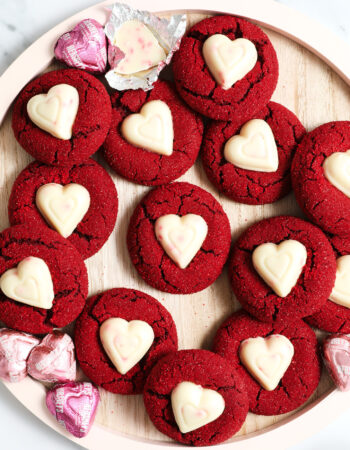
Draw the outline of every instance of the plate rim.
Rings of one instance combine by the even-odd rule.
[[[153,12],[183,12],[215,14],[220,13],[241,16],[285,36],[301,45],[316,55],[329,66],[350,86],[350,59],[343,56],[350,53],[350,46],[325,27],[291,8],[274,0],[251,0],[247,1],[237,0],[216,0],[214,9],[211,0],[191,0],[191,9],[188,8],[188,0],[176,0],[176,9],[173,8],[173,0],[149,0],[148,9]],[[293,415],[269,427],[244,436],[239,436],[233,441],[218,444],[223,449],[234,444],[237,450],[254,450],[260,445],[283,449],[299,442],[327,425],[330,417],[334,419],[350,406],[350,392],[344,394],[334,389],[327,392],[312,403]],[[106,22],[109,11],[108,6],[115,2],[109,0],[105,0],[70,17],[51,29],[24,51],[7,69],[0,78],[0,89],[3,94],[0,106],[0,126],[19,91],[33,78],[47,67],[53,61],[53,47],[58,37],[71,28],[80,20],[90,17],[102,23]],[[90,450],[98,450],[103,446],[107,450],[118,443],[126,450],[156,450],[162,447],[178,447],[180,444],[170,442],[154,441],[128,436],[95,424],[86,438],[78,439],[67,433],[48,412],[43,401],[45,389],[43,385],[28,378],[18,384],[4,383],[8,390],[28,409],[43,422],[72,441]],[[127,0],[128,4],[136,8],[144,9],[144,0]],[[33,404],[33,393],[37,395],[38,401]]]

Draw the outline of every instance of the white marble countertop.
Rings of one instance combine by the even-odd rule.
[[[58,23],[75,13],[96,3],[99,0],[0,0],[0,74],[35,40]],[[0,383],[0,450],[45,450],[49,449],[62,450],[77,450],[81,448],[56,433],[47,427],[22,406]],[[350,44],[350,0],[278,0],[300,11],[325,25]],[[290,450],[350,450],[350,436],[348,432],[350,420],[350,404],[349,410],[339,418],[316,435],[294,447]],[[281,450],[277,448],[268,450]]]

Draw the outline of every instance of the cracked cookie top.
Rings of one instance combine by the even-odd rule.
[[[260,119],[267,123],[271,129],[276,144],[278,155],[278,169],[272,172],[248,170],[238,167],[224,157],[225,143],[233,136],[238,135],[243,124],[236,120],[229,122],[211,122],[206,128],[203,141],[202,161],[208,177],[218,190],[234,200],[245,204],[264,204],[276,201],[289,193],[291,189],[290,168],[293,156],[297,146],[305,133],[305,129],[296,116],[284,106],[274,102],[269,102],[259,113],[255,114],[251,119]],[[258,154],[255,159],[258,164],[262,157]],[[254,140],[254,135],[249,137]],[[251,155],[250,160],[254,160]]]
[[[34,227],[30,225],[24,224],[14,226],[5,230],[0,233],[0,276],[5,272],[16,267],[26,258],[31,257],[40,258],[47,266],[51,276],[54,295],[52,308],[45,309],[18,302],[7,297],[0,290],[0,319],[10,328],[36,334],[45,334],[50,332],[55,328],[60,328],[72,323],[83,309],[88,292],[88,279],[86,267],[80,254],[72,244],[56,232],[38,225]],[[30,279],[25,278],[20,280],[25,289],[29,288]]]
[[[102,293],[88,299],[84,310],[76,322],[75,333],[75,343],[78,361],[85,374],[96,384],[111,392],[121,394],[142,394],[143,387],[150,370],[160,357],[177,350],[177,333],[175,324],[169,312],[154,298],[140,291],[123,288],[117,288]],[[154,334],[154,340],[144,357],[122,376],[115,367],[105,351],[100,336],[100,328],[102,324],[112,318],[120,318],[129,322],[136,320],[146,322],[152,327]]]
[[[336,262],[334,252],[327,238],[319,228],[301,219],[290,216],[278,216],[263,220],[249,227],[238,239],[234,244],[229,264],[229,276],[233,290],[242,307],[259,320],[266,322],[290,322],[309,315],[321,309],[326,302],[332,290],[334,284],[336,271]],[[294,240],[300,242],[305,247],[307,254],[306,262],[294,286],[288,295],[283,298],[277,295],[271,287],[267,284],[254,268],[252,257],[254,250],[259,246],[266,243],[278,244],[287,240]]]
[[[45,163],[58,166],[70,166],[81,163],[97,151],[102,144],[109,129],[111,117],[111,105],[109,96],[103,84],[93,76],[83,71],[75,69],[65,69],[48,72],[30,82],[20,93],[15,103],[12,118],[12,127],[16,138],[22,147],[36,159]],[[46,94],[50,88],[60,84],[67,84],[77,89],[79,96],[79,105],[77,114],[74,121],[71,138],[64,140],[53,136],[40,128],[32,122],[27,113],[27,103],[33,97],[39,94]]]
[[[319,383],[321,372],[321,367],[316,336],[313,330],[300,319],[288,324],[269,324],[261,322],[251,317],[244,310],[235,313],[224,322],[218,330],[214,339],[213,350],[226,359],[234,370],[236,370],[245,386],[249,399],[249,408],[253,413],[263,415],[276,415],[286,413],[295,409],[304,403],[314,391]],[[294,348],[294,353],[291,363],[275,389],[270,391],[264,389],[246,369],[240,360],[239,351],[241,342],[251,338],[265,338],[274,335],[281,335],[287,338],[292,344]],[[266,358],[274,358],[274,352],[263,353],[259,356]]]
[[[159,431],[179,442],[187,445],[200,446],[215,445],[228,439],[236,433],[242,426],[248,411],[248,400],[243,383],[237,371],[233,370],[225,359],[216,354],[206,350],[183,350],[169,354],[161,359],[155,366],[148,377],[144,391],[144,401],[146,409],[153,423]],[[225,403],[225,407],[221,415],[215,420],[190,432],[181,433],[175,420],[171,400],[171,395],[174,389],[182,382],[190,382],[216,392],[222,396]]]
[[[197,157],[202,140],[203,126],[201,118],[185,104],[177,94],[172,83],[164,81],[156,81],[153,89],[146,92],[141,89],[119,92],[115,92],[112,97],[112,121],[110,130],[103,145],[105,157],[108,163],[117,173],[131,181],[139,184],[151,186],[164,184],[176,179],[186,172],[194,163]],[[132,144],[124,138],[121,129],[124,119],[133,115],[138,115],[142,107],[154,101],[162,101],[170,110],[172,119],[173,133],[172,153],[169,155],[157,153]],[[148,124],[145,118],[145,126],[152,127],[152,117],[148,117]]]
[[[182,40],[179,50],[173,56],[173,71],[177,89],[183,99],[195,110],[206,116],[216,120],[236,120],[242,123],[250,118],[266,105],[275,89],[278,77],[278,60],[274,49],[267,35],[257,26],[243,19],[228,15],[226,16],[215,16],[201,21],[193,26]],[[225,89],[219,85],[209,70],[204,59],[202,51],[204,42],[210,37],[219,34],[226,36],[233,41],[242,38],[251,41],[255,46],[257,53],[257,61],[253,68],[241,79],[235,82],[231,88]]]
[[[346,181],[341,182],[336,186],[326,177],[324,165],[326,160],[332,155],[341,155],[341,161],[334,166],[334,173],[340,174],[348,169],[350,161],[350,156],[347,152],[350,148],[350,121],[336,121],[321,125],[306,135],[300,144],[293,160],[291,172],[293,188],[295,192],[296,199],[308,218],[327,232],[342,238],[348,238],[350,227],[350,199],[346,192]]]
[[[49,166],[36,161],[28,165],[19,175],[13,185],[9,201],[9,218],[12,225],[23,223],[29,223],[34,226],[50,227],[36,205],[36,195],[39,188],[50,183],[66,186],[72,183],[81,185],[89,191],[90,199],[89,208],[68,239],[77,249],[85,259],[96,253],[104,244],[113,230],[116,220],[118,208],[118,196],[113,181],[105,169],[92,159],[69,168]],[[53,200],[59,202],[57,206],[64,206],[63,202],[67,197],[62,196]],[[65,219],[67,215],[63,215],[59,220]],[[57,215],[56,210],[51,213]],[[68,198],[67,201],[76,199]]]
[[[306,322],[313,326],[331,333],[343,333],[347,334],[350,333],[350,308],[334,302],[328,299],[321,309],[309,317],[305,318]],[[337,259],[343,256],[350,255],[350,235],[340,237],[337,235],[326,234],[333,248]],[[340,278],[348,279],[346,270],[339,273]],[[347,289],[345,289],[345,293],[349,292],[350,287],[347,283]]]
[[[144,197],[136,208],[131,218],[128,231],[127,242],[131,259],[140,276],[150,285],[162,291],[178,294],[187,294],[200,291],[212,284],[220,274],[228,255],[231,238],[229,221],[222,207],[210,193],[192,184],[183,182],[177,182],[154,189]],[[204,219],[208,228],[205,240],[187,267],[182,269],[170,258],[157,238],[155,231],[155,222],[161,217],[171,214],[181,217],[192,214],[197,215]]]

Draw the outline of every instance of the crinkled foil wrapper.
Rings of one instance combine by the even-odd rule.
[[[175,51],[178,50],[182,37],[186,30],[186,15],[174,15],[169,19],[162,19],[146,11],[142,11],[136,10],[126,4],[118,3],[114,3],[110,17],[105,27],[105,33],[109,41],[108,60],[112,68],[105,76],[108,82],[111,87],[118,90],[139,89],[146,91],[153,88],[153,83],[157,80],[162,69],[169,64]],[[124,57],[124,53],[117,47],[112,45],[114,36],[120,26],[124,23],[132,20],[138,20],[147,26],[154,35],[167,54],[166,59],[160,62],[157,66],[145,71],[140,72],[136,75],[121,75],[112,70],[119,62]]]

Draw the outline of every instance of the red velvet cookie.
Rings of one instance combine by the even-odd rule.
[[[144,401],[146,409],[155,427],[162,433],[181,443],[196,446],[214,445],[226,440],[239,431],[246,417],[248,410],[248,401],[244,385],[237,372],[232,369],[225,359],[207,350],[184,350],[171,353],[160,360],[152,370],[147,380],[144,391]],[[215,420],[195,430],[185,433],[181,433],[175,420],[171,403],[171,393],[178,384],[184,381],[188,381],[219,393],[225,400],[225,408],[222,414]]]
[[[15,103],[12,118],[12,125],[15,136],[22,147],[35,158],[47,164],[62,166],[70,166],[80,163],[96,152],[103,142],[109,129],[111,118],[111,105],[109,96],[103,84],[93,76],[83,71],[75,69],[65,69],[48,72],[30,82],[20,93]],[[71,139],[65,140],[57,138],[41,129],[30,120],[27,111],[27,102],[35,95],[48,93],[49,89],[58,84],[68,84],[77,89],[79,96],[79,108],[73,126]]]
[[[83,219],[68,238],[85,259],[96,253],[104,244],[113,230],[116,221],[118,206],[118,198],[116,188],[109,174],[97,163],[93,159],[89,159],[83,163],[70,168],[49,166],[36,162],[29,164],[20,174],[14,183],[9,201],[9,218],[12,225],[22,223],[50,227],[36,206],[36,193],[40,187],[49,183],[54,183],[62,185],[67,185],[71,183],[76,183],[86,188],[90,195],[90,206]]]
[[[297,149],[292,166],[292,182],[296,198],[300,206],[309,218],[327,232],[344,237],[350,233],[350,198],[332,184],[325,176],[323,166],[326,158],[337,152],[346,152],[350,147],[350,121],[340,121],[338,122],[332,122],[322,125],[306,135]],[[344,162],[340,164],[344,168]]]
[[[127,242],[131,259],[140,276],[150,285],[162,291],[178,294],[187,294],[200,291],[212,284],[221,273],[229,252],[231,238],[229,221],[221,206],[211,194],[196,186],[185,182],[178,182],[156,188],[147,194],[136,208],[131,218],[128,231]],[[191,214],[201,216],[207,224],[208,232],[204,241],[197,253],[187,267],[182,269],[169,257],[158,240],[155,233],[155,222],[159,217],[170,214],[177,215],[182,217]]]
[[[112,97],[112,122],[110,130],[104,144],[104,156],[111,167],[121,176],[139,184],[153,186],[167,183],[176,179],[186,172],[195,162],[201,145],[203,129],[202,121],[198,115],[189,109],[179,97],[170,82],[157,81],[152,90],[146,92],[141,89],[114,93]],[[174,132],[173,153],[169,156],[156,153],[136,146],[128,142],[121,133],[121,125],[124,119],[131,114],[138,113],[144,104],[155,100],[160,100],[166,103],[171,112]]]
[[[245,389],[249,398],[249,408],[254,414],[269,415],[274,415],[286,413],[295,409],[304,403],[309,398],[316,388],[320,380],[321,368],[316,336],[312,329],[300,319],[292,323],[279,325],[263,323],[251,317],[243,311],[235,313],[221,325],[214,339],[214,351],[226,359],[241,378],[245,385]],[[275,334],[282,335],[289,339],[294,348],[294,354],[290,364],[276,388],[271,391],[264,389],[246,369],[239,358],[239,349],[241,342],[249,338],[263,337],[264,338]]]
[[[265,322],[280,321],[287,323],[309,315],[321,309],[326,302],[332,290],[335,280],[336,264],[333,250],[327,238],[318,227],[298,218],[289,216],[279,216],[260,221],[249,228],[241,235],[234,245],[229,265],[229,275],[232,287],[237,299],[246,310],[258,319]],[[252,254],[256,247],[266,243],[273,243],[278,244],[287,240],[296,240],[305,246],[307,253],[307,259],[296,284],[287,296],[283,298],[277,295],[265,282],[254,268],[252,260]]]
[[[278,169],[274,172],[266,172],[242,169],[227,160],[224,155],[224,148],[227,141],[234,135],[238,135],[243,124],[235,119],[231,122],[212,122],[206,129],[204,134],[202,159],[205,170],[209,179],[218,190],[235,201],[248,204],[262,204],[275,202],[290,192],[291,188],[290,173],[290,168],[295,149],[305,133],[304,127],[293,113],[283,106],[274,102],[269,102],[264,108],[251,118],[263,120],[269,125],[274,136],[278,152]]]
[[[4,293],[0,290],[0,319],[10,328],[36,334],[50,333],[54,328],[64,327],[73,321],[83,309],[88,292],[88,278],[86,268],[80,254],[70,242],[62,237],[56,232],[47,228],[24,224],[9,228],[0,233],[0,276],[6,271],[16,267],[24,259],[31,256],[42,259],[48,266],[52,280],[55,297],[54,297],[52,309],[44,309],[27,305],[6,297]]]
[[[243,19],[227,15],[225,16],[217,16],[205,19],[193,26],[182,40],[179,51],[175,53],[173,60],[173,70],[177,89],[184,100],[195,110],[210,118],[217,120],[234,120],[241,123],[246,121],[264,107],[270,99],[277,83],[278,75],[278,60],[274,49],[268,37],[259,27]],[[240,38],[248,39],[255,45],[258,55],[257,62],[252,70],[230,88],[225,90],[215,81],[204,60],[202,52],[203,43],[206,39],[215,34],[222,34],[233,40]]]
[[[320,329],[333,333],[350,333],[350,309],[334,302],[328,299],[319,311],[305,319],[309,324]],[[331,244],[338,258],[345,255],[350,255],[350,235],[344,238],[334,235],[328,235]]]
[[[148,373],[159,358],[170,352],[177,350],[177,334],[175,324],[169,312],[154,298],[140,291],[122,288],[109,290],[88,299],[85,309],[76,322],[75,333],[75,343],[78,361],[85,374],[96,384],[111,392],[121,394],[141,394]],[[139,320],[146,322],[153,328],[154,340],[150,348],[144,357],[124,375],[118,372],[104,350],[100,337],[100,327],[107,319],[118,317],[128,321]]]

